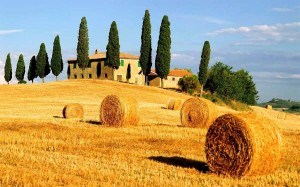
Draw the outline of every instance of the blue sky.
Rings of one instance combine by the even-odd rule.
[[[236,70],[242,68],[248,70],[253,77],[260,95],[260,101],[268,101],[275,97],[300,101],[300,0],[254,0],[250,1],[230,0],[223,1],[219,0],[204,1],[188,0],[163,0],[159,1],[117,0],[106,1],[98,0],[72,1],[62,0],[42,1],[34,0],[20,1],[13,0],[1,2],[0,19],[0,84],[4,84],[3,69],[7,54],[11,53],[13,68],[13,82],[17,83],[14,74],[18,56],[22,53],[25,59],[27,78],[27,70],[30,58],[38,53],[40,44],[44,41],[49,56],[51,57],[54,37],[59,33],[63,56],[66,70],[66,59],[76,57],[76,51],[78,32],[80,21],[84,15],[87,19],[89,32],[90,54],[97,50],[104,51],[107,44],[109,28],[112,21],[116,21],[118,26],[120,42],[122,52],[127,52],[139,55],[142,20],[146,8],[151,12],[153,57],[155,56],[160,24],[163,16],[168,15],[171,23],[172,53],[171,68],[190,68],[194,73],[198,72],[202,47],[206,40],[210,41],[211,49],[211,57],[210,66],[220,61],[231,66]],[[55,77],[51,74],[46,77],[45,81],[53,81]],[[66,71],[58,78],[66,80]],[[41,82],[38,77],[34,82]]]

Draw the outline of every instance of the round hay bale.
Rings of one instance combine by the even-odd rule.
[[[265,174],[274,171],[279,164],[281,159],[281,152],[282,140],[277,126],[272,121],[265,117],[256,114],[252,112],[253,113],[227,114],[223,115],[216,119],[210,127],[206,135],[205,148],[207,163],[211,171],[215,173],[238,178],[247,175],[247,176]]]
[[[272,110],[272,105],[266,105],[266,109],[271,110]]]
[[[166,108],[170,110],[179,110],[181,106],[181,100],[179,99],[169,99],[168,104],[167,102],[167,107]]]
[[[107,95],[103,100],[100,107],[100,120],[102,124],[106,124],[110,126],[121,127],[119,126],[130,125],[137,125],[138,121],[139,121],[138,110],[138,106],[137,102],[134,98],[128,97],[122,97],[114,95]]]
[[[70,119],[71,118],[78,118],[82,119],[84,114],[83,108],[82,105],[81,105],[77,103],[72,103],[74,104],[69,104],[64,107],[63,110],[63,114],[64,118]]]
[[[180,116],[182,125],[186,127],[201,128],[206,128],[216,119],[218,112],[218,111],[215,105],[211,102],[205,99],[195,97],[193,98],[187,99],[183,104],[180,112]]]

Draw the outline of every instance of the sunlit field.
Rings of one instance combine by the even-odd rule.
[[[190,97],[184,94],[158,88],[133,85],[111,81],[91,80],[69,80],[42,84],[12,85],[0,85],[0,186],[140,186],[300,186],[300,120],[296,117],[289,119],[277,119],[275,112],[257,107],[252,107],[253,110],[274,120],[280,128],[283,138],[284,144],[282,162],[276,172],[267,175],[246,177],[239,179],[234,179],[222,176],[218,176],[210,172],[206,162],[204,147],[206,130],[186,128],[181,126],[179,111],[166,110],[166,105],[169,99],[174,98],[185,100]],[[99,110],[101,102],[107,94],[117,94],[135,98],[139,104],[140,125],[117,128],[101,125],[99,121]],[[70,103],[78,103],[83,105],[84,111],[84,120],[63,119],[62,113],[63,107]],[[222,115],[233,110],[223,107],[218,107]]]

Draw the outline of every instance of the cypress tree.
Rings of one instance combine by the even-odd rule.
[[[131,65],[129,64],[128,63],[126,75],[127,83],[131,77]]]
[[[9,85],[9,81],[11,81],[12,77],[12,70],[11,59],[10,54],[9,52],[6,59],[5,68],[4,66],[5,71],[5,75],[4,76],[5,80]]]
[[[46,48],[44,43],[43,42],[40,46],[40,49],[36,59],[36,74],[41,78],[43,83],[44,83],[44,77],[46,77],[50,72],[50,67],[48,59],[48,54],[47,56]]]
[[[88,29],[87,24],[86,17],[82,17],[79,29],[78,39],[77,48],[77,62],[79,66],[83,70],[88,66],[89,60],[89,44]]]
[[[162,20],[161,26],[160,29],[159,37],[156,54],[155,65],[156,72],[161,79],[161,85],[162,89],[164,87],[163,83],[163,79],[168,77],[169,72],[170,68],[171,54],[170,50],[171,48],[171,36],[170,23],[168,19],[168,16],[165,15]]]
[[[63,62],[62,57],[61,51],[60,40],[59,35],[57,35],[54,40],[53,47],[53,49],[51,61],[51,68],[52,72],[56,77],[56,82],[57,80],[58,75],[62,72],[62,64],[63,66],[62,60]]]
[[[15,75],[16,77],[19,82],[23,81],[25,73],[25,66],[24,59],[22,54],[20,54],[17,64]]]
[[[115,21],[113,21],[110,28],[108,42],[106,49],[107,50],[106,53],[107,62],[108,66],[114,69],[118,69],[120,65],[120,49],[118,32],[117,25]]]
[[[209,41],[205,41],[204,44],[202,51],[201,60],[199,67],[199,69],[198,78],[201,85],[200,97],[202,97],[203,87],[205,84],[207,80],[207,71],[210,58],[210,45]]]
[[[30,62],[27,75],[28,81],[32,81],[33,84],[33,80],[37,77],[36,70],[37,69],[36,64],[36,60],[35,56],[33,56],[30,61]]]
[[[145,74],[145,84],[148,84],[148,75],[150,72],[152,64],[152,55],[151,36],[151,31],[150,14],[148,10],[146,10],[145,13],[143,20],[142,32],[141,39],[141,44],[139,62],[140,63],[144,76]]]

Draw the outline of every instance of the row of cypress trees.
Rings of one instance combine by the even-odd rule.
[[[163,79],[168,77],[169,72],[170,68],[171,54],[170,50],[171,48],[171,36],[170,23],[167,16],[165,15],[162,20],[160,30],[156,57],[155,62],[155,66],[156,72],[161,79],[161,84],[163,88]],[[151,34],[150,12],[146,9],[143,21],[141,40],[140,56],[139,61],[143,73],[145,77],[145,85],[148,81],[148,75],[150,72],[152,64],[152,57]],[[108,40],[108,43],[106,47],[106,62],[109,67],[113,68],[113,70],[118,69],[120,65],[120,48],[118,32],[117,25],[115,21],[113,21],[110,28]],[[89,53],[89,48],[88,29],[87,24],[86,17],[82,17],[79,29],[77,48],[77,62],[79,66],[83,70],[86,68],[89,62],[88,51]]]
[[[50,66],[47,53],[45,44],[43,42],[40,46],[40,49],[38,54],[37,57],[33,56],[30,61],[27,76],[28,81],[32,81],[39,76],[42,80],[43,84],[44,83],[44,79],[51,71],[52,69],[52,73],[56,76],[56,81],[58,76],[63,70],[63,63],[61,51],[60,40],[58,35],[54,38],[53,49],[51,61],[51,66]],[[25,65],[24,58],[22,54],[20,54],[17,64],[15,75],[19,83],[26,83],[26,81],[24,81],[25,71]],[[7,56],[6,60],[5,67],[4,66],[5,72],[4,76],[6,83],[7,81],[8,85],[12,78],[12,69],[10,53]]]

